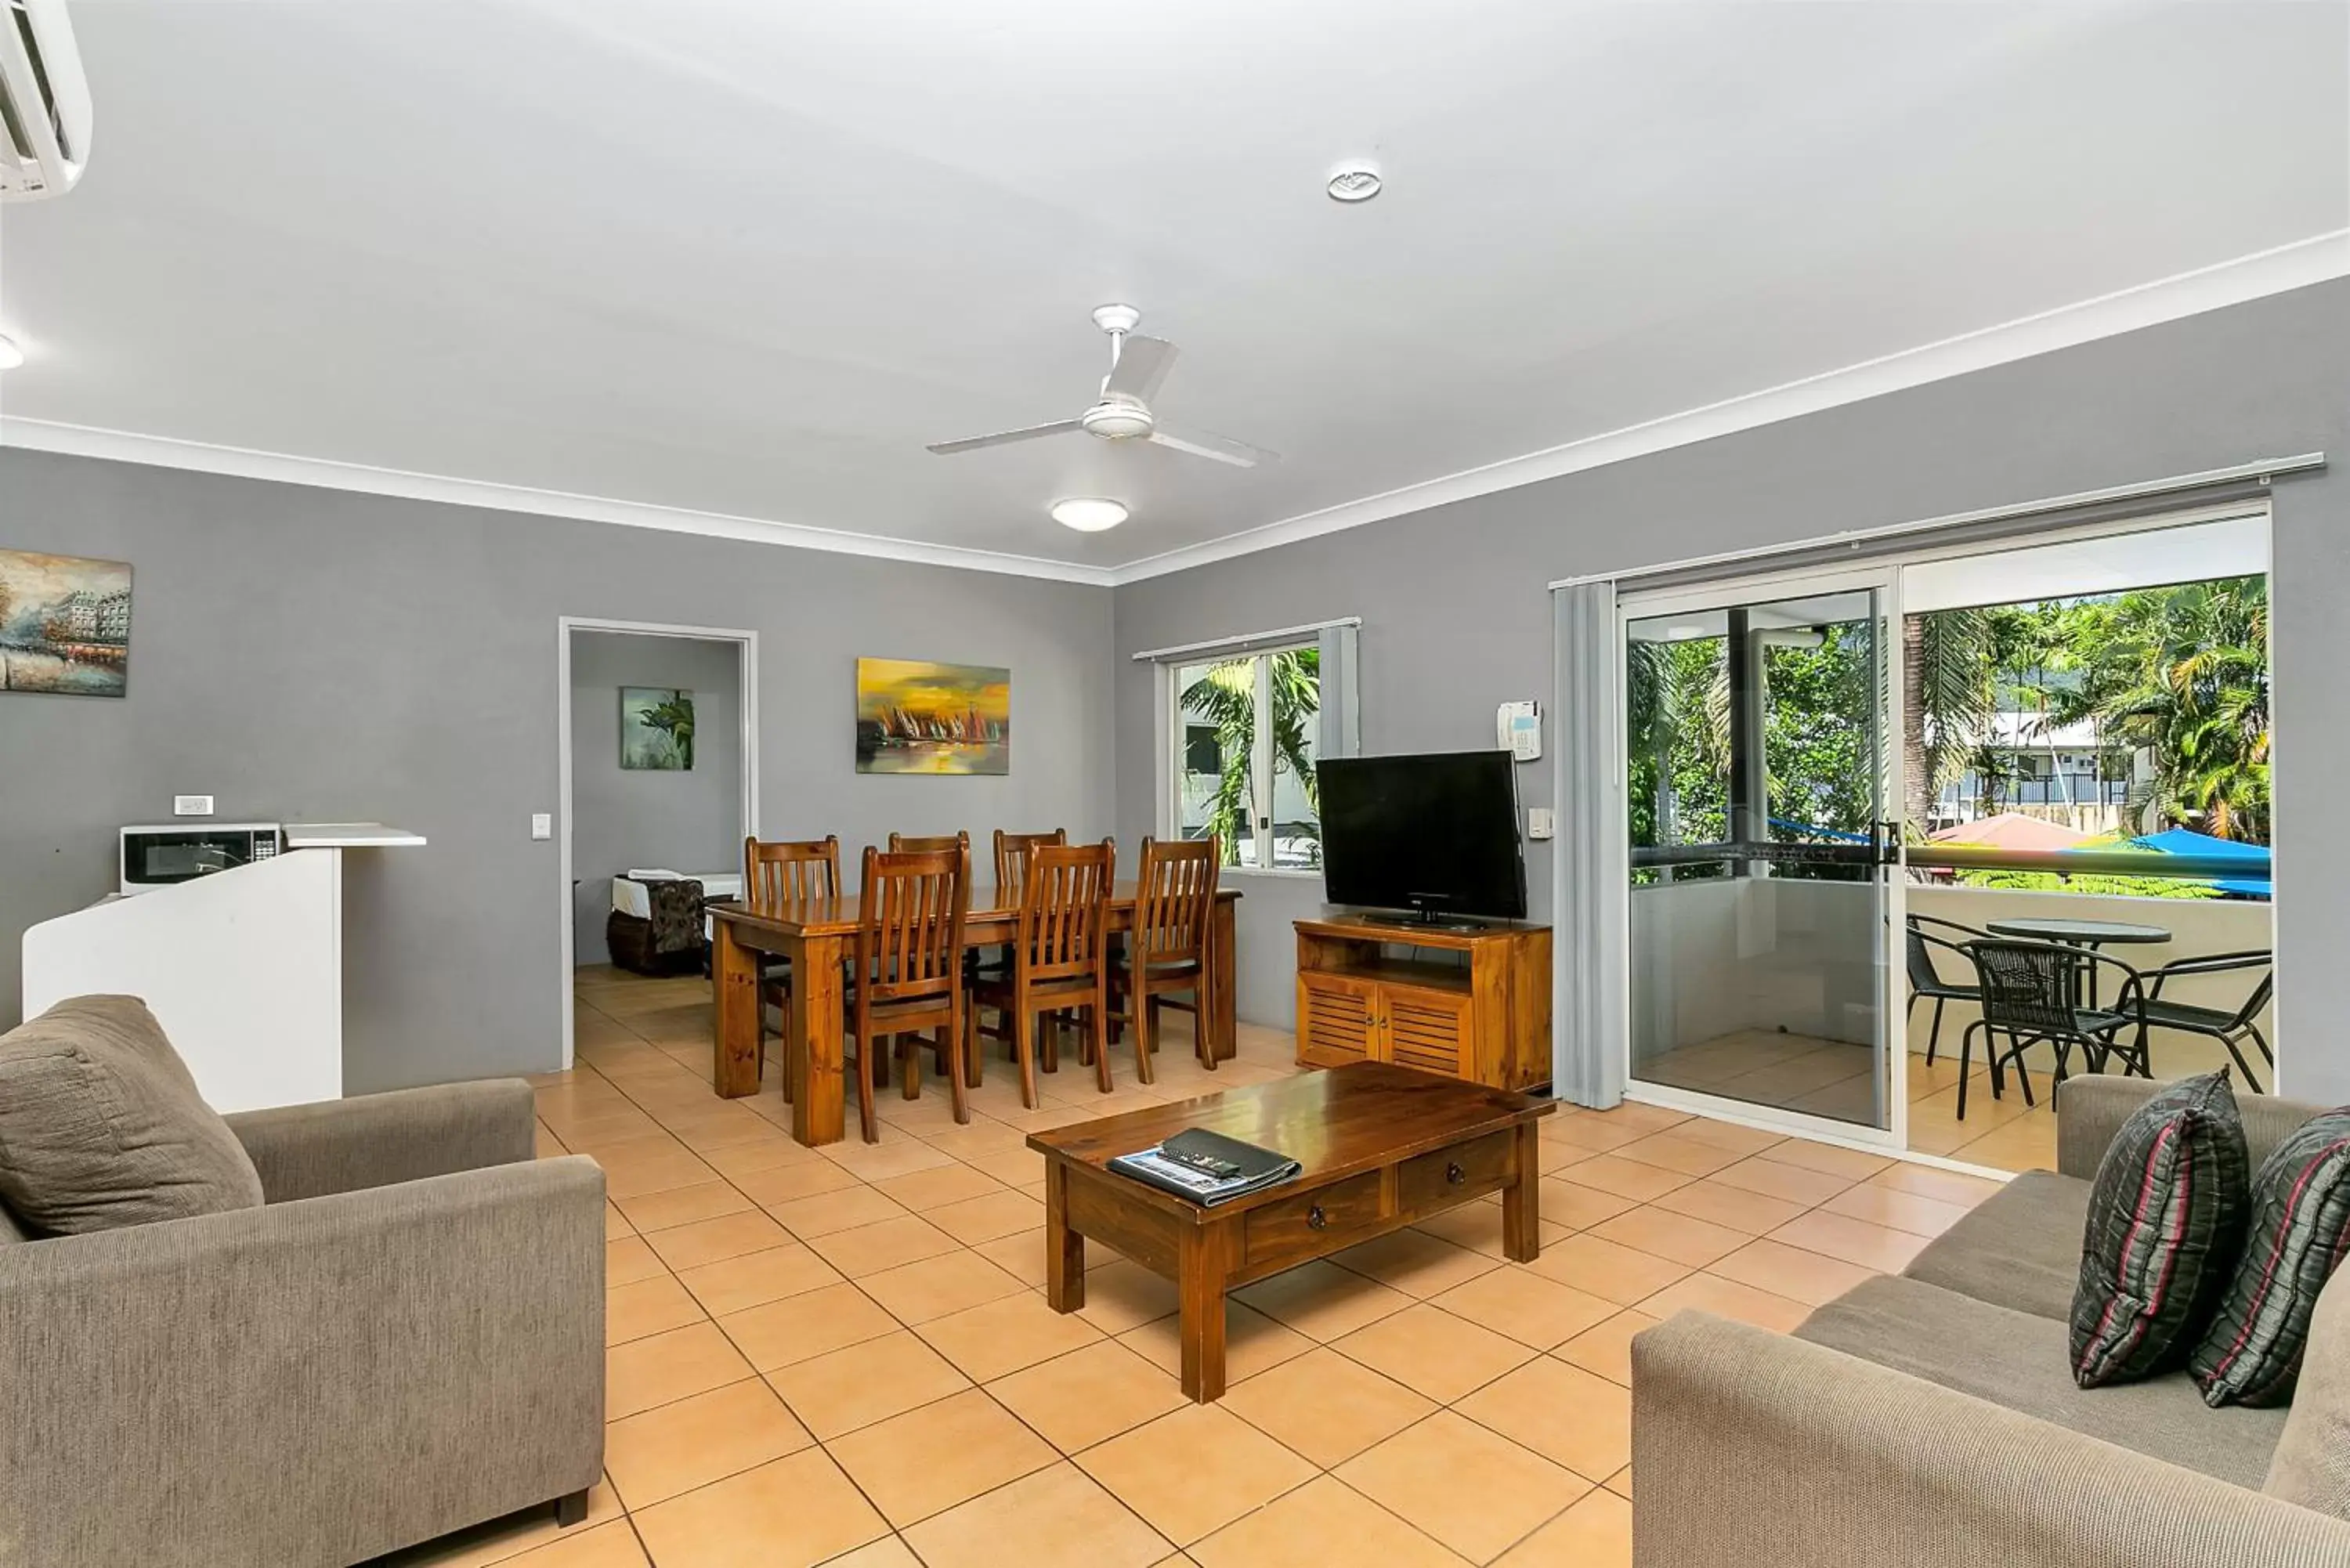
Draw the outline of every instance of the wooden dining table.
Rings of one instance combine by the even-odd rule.
[[[728,901],[706,906],[713,926],[713,1091],[729,1099],[752,1095],[759,1088],[761,954],[788,957],[792,965],[789,1014],[784,1030],[795,1140],[812,1147],[838,1142],[845,1129],[845,992],[842,981],[862,917],[862,898],[850,894],[829,898],[774,902]],[[1235,1053],[1235,888],[1220,888],[1210,928],[1198,1021],[1214,1060],[1231,1060]],[[974,885],[964,925],[964,946],[974,950],[1007,945],[1016,937],[1017,894]],[[1129,880],[1114,884],[1107,920],[1113,934],[1132,928],[1136,885]]]

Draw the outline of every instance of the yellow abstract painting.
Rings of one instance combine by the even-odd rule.
[[[899,659],[859,659],[857,670],[857,771],[868,774],[1004,774],[1009,773],[1010,725],[1010,672],[1008,669]]]

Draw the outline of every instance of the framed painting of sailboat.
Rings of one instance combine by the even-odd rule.
[[[1010,749],[1010,672],[1008,669],[911,660],[859,659],[857,670],[857,767],[861,774],[1008,774]]]

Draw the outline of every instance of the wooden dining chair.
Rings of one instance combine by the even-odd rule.
[[[1116,863],[1115,841],[1107,838],[1096,846],[1037,844],[1025,851],[1026,863],[1010,971],[982,978],[966,1017],[965,1057],[975,1086],[979,1082],[983,1035],[1010,1040],[1021,1074],[1024,1106],[1038,1106],[1036,1024],[1040,1015],[1082,1012],[1101,1090],[1112,1089],[1107,1035],[1109,968],[1107,921]],[[984,1029],[979,1018],[982,1004],[994,1008],[1003,1021],[1000,1032]]]
[[[1065,846],[1067,842],[1066,829],[1055,829],[1046,833],[1011,834],[998,828],[993,833],[993,857],[998,907],[1018,909],[1024,877],[1028,850],[1044,846]]]
[[[743,849],[743,898],[754,907],[792,906],[836,898],[840,888],[837,836],[831,836],[817,841],[763,841],[746,836]],[[760,970],[761,1005],[754,1010],[758,1043],[757,1071],[764,1077],[765,1029],[764,1006],[771,1001],[788,1015],[792,977],[790,958],[778,955],[764,958]],[[786,1101],[791,1093],[787,1072],[782,1085]]]
[[[1145,1085],[1154,1081],[1150,1057],[1155,1049],[1159,1010],[1168,993],[1190,992],[1194,1018],[1195,1051],[1203,1066],[1212,1071],[1217,1066],[1204,1028],[1209,991],[1209,936],[1217,891],[1221,846],[1213,835],[1199,840],[1143,841],[1132,925],[1126,936],[1124,965],[1113,971],[1113,1016],[1134,1030],[1139,1077]]]
[[[851,1026],[863,1137],[868,1144],[879,1140],[871,1073],[883,1040],[898,1040],[903,1095],[910,1100],[920,1093],[920,1044],[901,1037],[929,1033],[940,1052],[941,1072],[949,1081],[956,1122],[970,1121],[962,1064],[954,1059],[962,1045],[967,997],[961,958],[971,883],[968,846],[941,851],[883,853],[869,846],[864,851],[861,910],[854,945],[854,994]]]
[[[889,837],[889,853],[951,853],[959,850],[968,853],[970,846],[970,834],[966,831],[960,830],[953,835],[939,836],[910,836],[892,831]]]

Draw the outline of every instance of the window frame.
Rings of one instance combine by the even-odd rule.
[[[1205,649],[1187,660],[1170,659],[1159,665],[1160,691],[1165,709],[1159,788],[1163,804],[1159,826],[1169,838],[1182,838],[1183,781],[1188,775],[1189,724],[1182,704],[1183,671],[1246,659],[1253,661],[1255,721],[1252,728],[1250,770],[1250,845],[1256,863],[1221,863],[1218,874],[1320,879],[1323,867],[1282,867],[1274,863],[1277,825],[1274,798],[1276,756],[1272,733],[1272,659],[1278,654],[1321,647],[1318,634],[1244,646],[1222,652]],[[1318,736],[1315,757],[1321,758]]]

